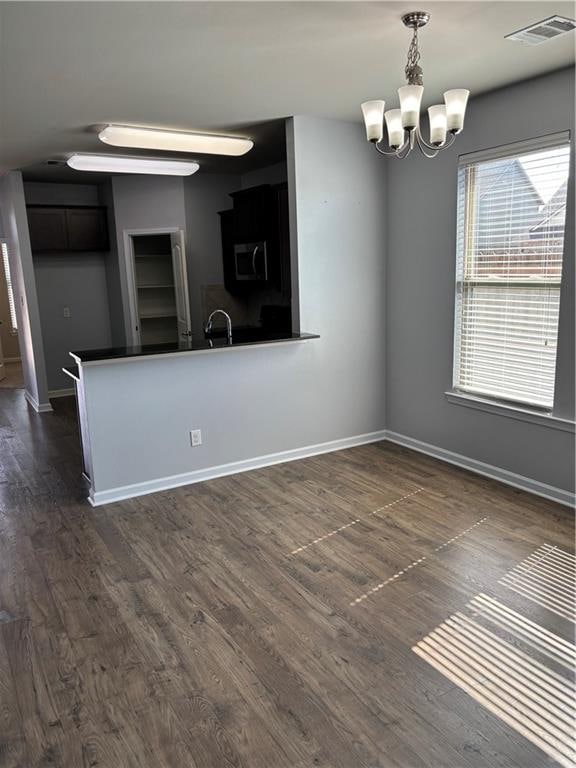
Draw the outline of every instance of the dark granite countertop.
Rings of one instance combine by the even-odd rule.
[[[229,345],[219,328],[212,338],[194,338],[189,341],[164,344],[122,347],[114,347],[70,352],[71,356],[80,364],[86,364],[140,357],[166,355],[195,352],[204,352],[281,343],[295,342],[319,338],[317,334],[303,333],[290,333],[278,331],[270,331],[259,328],[239,328],[232,331],[232,343]]]

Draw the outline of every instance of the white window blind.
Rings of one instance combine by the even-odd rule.
[[[459,168],[458,193],[457,288],[455,330],[454,388],[488,397],[549,409],[553,406],[567,187],[569,168],[569,145],[564,138],[562,143],[533,151],[518,149],[507,155],[500,150],[496,159],[464,161]]]
[[[2,259],[7,291],[9,307],[9,311],[11,324],[11,329],[13,333],[17,333],[17,321],[14,298],[13,287],[11,278],[7,243],[3,240],[0,244],[1,248]]]

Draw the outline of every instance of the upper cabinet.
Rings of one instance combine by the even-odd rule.
[[[271,234],[275,235],[277,214],[276,192],[269,184],[238,191],[230,194],[233,200],[233,220],[234,238],[237,243],[244,243],[262,241],[267,241]]]
[[[28,206],[28,219],[31,247],[33,251],[67,251],[67,236],[66,209],[62,208],[36,207]]]
[[[72,207],[50,206],[37,206],[31,205],[27,207],[29,228],[32,251],[37,253],[60,252],[99,252],[109,250],[109,244],[106,208],[98,206],[78,206]]]
[[[108,233],[106,215],[106,208],[66,208],[66,214],[68,241],[68,249],[72,251],[104,251],[109,250]]]

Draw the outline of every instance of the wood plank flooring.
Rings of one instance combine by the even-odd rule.
[[[569,612],[574,569],[572,513],[567,509],[387,443],[359,447],[93,509],[84,500],[73,400],[57,399],[54,414],[37,415],[25,404],[22,391],[0,391],[0,767],[5,768],[314,768],[522,768],[570,764],[570,708],[574,631]]]
[[[24,388],[24,381],[22,368],[22,364],[19,362],[4,363],[4,370],[6,375],[0,382],[0,388],[16,389],[20,389]]]

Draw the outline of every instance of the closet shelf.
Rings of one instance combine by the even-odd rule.
[[[170,258],[171,254],[167,253],[163,254],[138,254],[134,254],[136,259],[161,259],[165,260]]]
[[[143,320],[147,319],[170,318],[174,318],[177,316],[175,311],[173,312],[168,312],[150,313],[140,314],[140,319]]]
[[[167,283],[163,284],[138,284],[138,290],[143,289],[170,289],[175,287],[173,283]]]

